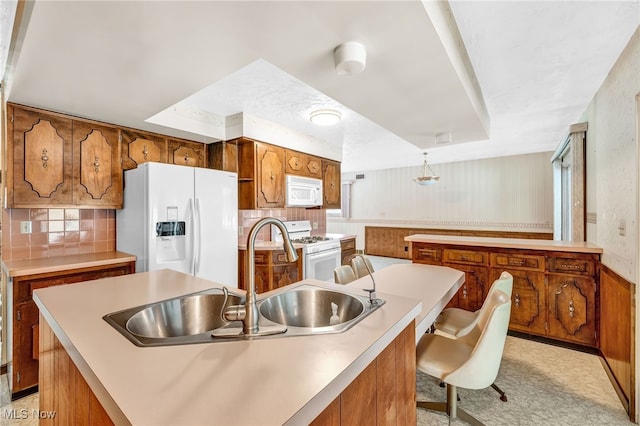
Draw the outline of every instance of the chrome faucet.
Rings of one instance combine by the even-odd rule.
[[[376,285],[374,277],[370,268],[369,267],[367,262],[365,258],[362,254],[356,254],[355,256],[361,258],[367,270],[373,284],[373,288],[369,289],[362,289],[369,294],[369,301],[372,307],[376,305],[381,301],[377,299],[376,290]]]
[[[224,311],[223,316],[227,321],[235,321],[239,320],[243,322],[243,335],[248,336],[275,334],[286,332],[286,327],[270,326],[260,330],[259,325],[259,312],[257,306],[257,299],[255,283],[255,242],[258,232],[263,226],[271,224],[276,226],[282,232],[285,254],[288,262],[294,262],[298,260],[298,256],[292,244],[287,230],[283,222],[278,219],[270,217],[266,217],[255,223],[251,229],[248,237],[246,263],[245,262],[246,298],[244,305],[236,305],[227,307]]]

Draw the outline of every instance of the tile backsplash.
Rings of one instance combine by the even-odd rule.
[[[326,234],[326,211],[323,209],[286,208],[284,209],[258,210],[239,210],[238,214],[239,234],[239,242],[245,244],[252,226],[263,217],[274,217],[283,221],[302,220],[309,220],[313,228],[311,232],[312,235]],[[257,240],[267,241],[271,240],[270,227],[264,227],[258,232]]]
[[[2,257],[6,260],[14,260],[50,257],[73,254],[109,251],[115,250],[116,244],[116,233],[115,210],[107,209],[79,209],[75,208],[61,209],[33,208],[31,209],[3,209],[2,226]],[[21,233],[21,224],[25,221],[31,221],[31,233]]]

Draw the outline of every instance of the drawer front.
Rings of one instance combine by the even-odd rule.
[[[488,257],[489,257],[487,252],[465,250],[449,249],[444,249],[444,262],[467,264],[471,264],[486,265],[488,262]]]
[[[523,255],[508,253],[491,253],[490,260],[491,266],[496,267],[512,269],[534,270],[539,271],[545,271],[545,260],[544,256],[532,255]]]
[[[286,255],[284,251],[274,251],[273,254],[273,264],[281,264],[294,263],[288,261]],[[302,254],[300,249],[297,249],[296,253],[297,253],[299,259],[301,259]]]
[[[342,240],[341,243],[341,250],[344,251],[351,250],[355,250],[356,246],[355,239],[350,239],[348,240]]]
[[[254,252],[254,260],[255,264],[263,265],[267,265],[269,263],[268,252],[262,251],[258,252]],[[283,254],[285,253],[283,252],[279,252]]]
[[[413,246],[413,260],[417,261],[442,262],[442,257],[443,249],[441,248],[426,247],[418,246]]]
[[[595,274],[595,265],[593,259],[581,258],[557,257],[549,257],[549,272],[558,273],[562,273],[582,275],[589,275],[591,276]]]

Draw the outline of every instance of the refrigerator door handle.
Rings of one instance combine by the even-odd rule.
[[[194,245],[197,251],[194,254],[194,275],[198,275],[200,268],[201,243],[202,239],[201,231],[202,229],[201,225],[200,204],[199,198],[195,198],[195,218],[194,222],[197,224],[197,228],[194,233],[194,239],[197,239],[197,241],[194,240]]]
[[[189,270],[191,274],[195,275],[195,258],[196,260],[195,251],[195,235],[196,237],[195,220],[194,201],[191,197],[189,200],[189,205],[191,220],[191,257],[190,261]]]

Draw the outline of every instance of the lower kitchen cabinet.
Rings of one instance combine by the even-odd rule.
[[[415,385],[416,363],[415,340],[415,324],[413,320],[396,339],[392,342],[345,389],[310,425],[315,426],[364,425],[395,425],[399,426],[416,424],[416,390]]]
[[[448,305],[474,311],[480,308],[492,283],[505,271],[513,275],[512,305],[509,329],[520,332],[592,347],[598,347],[598,276],[599,254],[579,253],[492,247],[411,242],[412,259],[414,263],[430,264],[448,266],[465,272],[465,283]]]
[[[456,264],[445,263],[444,266],[448,266],[461,271],[465,272],[465,282],[451,300],[447,306],[450,307],[456,307],[471,311],[476,311],[481,307],[488,290],[487,281],[488,283],[488,273],[487,268],[475,266]]]
[[[549,323],[548,330],[549,336],[566,341],[581,343],[591,346],[595,346],[596,340],[596,283],[591,277],[585,277],[562,275],[549,275],[548,280],[548,291],[547,298],[549,309],[548,319]]]
[[[97,266],[63,271],[13,277],[12,282],[13,321],[12,334],[12,359],[8,367],[10,379],[9,381],[12,399],[20,397],[37,391],[39,371],[38,367],[39,349],[39,311],[32,298],[33,290],[58,285],[75,283],[102,278],[131,274],[135,272],[135,262],[124,262],[103,266]]]
[[[284,250],[256,250],[254,258],[255,270],[255,284],[257,293],[262,293],[288,285],[303,280],[303,262],[302,249],[297,249],[298,260],[295,262],[288,262]],[[245,270],[247,255],[247,250],[239,250],[239,256],[238,267],[239,271],[238,280],[238,287],[244,290],[248,289],[245,274]]]
[[[490,279],[492,283],[497,279],[503,271],[509,272],[513,277],[512,307],[509,328],[512,330],[544,336],[546,333],[546,305],[545,276],[544,272],[498,268],[491,268]]]
[[[341,265],[350,265],[351,261],[356,254],[356,238],[345,239],[340,241],[341,245]]]

